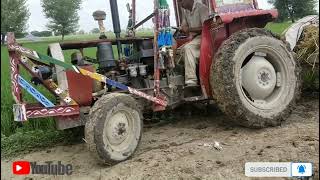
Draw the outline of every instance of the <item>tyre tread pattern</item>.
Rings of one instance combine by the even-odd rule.
[[[99,143],[102,141],[96,141],[97,133],[102,133],[104,132],[97,132],[96,128],[98,124],[98,120],[100,119],[102,114],[107,112],[103,111],[103,109],[110,109],[110,110],[119,103],[121,102],[125,102],[125,104],[134,109],[137,110],[141,119],[141,131],[140,138],[138,141],[140,142],[142,133],[143,122],[143,118],[141,110],[140,105],[132,96],[126,94],[118,93],[112,93],[105,95],[95,102],[94,106],[91,109],[89,115],[89,119],[86,123],[85,128],[85,139],[87,146],[89,150],[94,156],[94,157],[104,164],[113,165],[120,162],[112,159],[111,159],[109,154],[103,153],[102,153],[100,149],[105,146],[103,145],[105,144]],[[139,145],[140,143],[138,143],[138,147]]]
[[[257,28],[248,28],[235,33],[222,43],[219,49],[214,58],[215,62],[212,64],[210,72],[210,81],[212,89],[212,93],[218,105],[223,112],[229,116],[230,121],[236,124],[247,127],[254,128],[263,128],[269,126],[278,126],[284,120],[289,116],[292,109],[295,105],[295,99],[293,99],[286,109],[280,114],[272,119],[267,119],[256,115],[251,112],[244,107],[242,105],[239,98],[237,98],[238,94],[235,86],[234,79],[233,68],[235,64],[232,59],[235,55],[236,51],[243,42],[252,37],[261,36],[265,36],[275,38],[280,40],[280,37],[274,34],[270,31],[265,29]],[[297,62],[295,71],[297,79],[297,86],[296,86],[294,98],[299,97],[300,93],[300,67]],[[292,52],[287,42],[282,40],[282,41],[289,52]]]

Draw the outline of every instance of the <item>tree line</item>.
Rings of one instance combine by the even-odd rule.
[[[289,19],[294,23],[297,19],[299,19],[308,15],[313,15],[318,14],[315,9],[316,5],[316,0],[268,0],[268,3],[273,4],[273,5],[277,10],[278,8],[279,14],[278,21],[283,22],[281,21],[285,21]]]
[[[47,36],[53,32],[62,36],[62,41],[65,35],[72,33],[77,31],[79,18],[78,12],[80,9],[82,0],[41,0],[41,6],[44,13],[49,22],[47,25],[48,31],[40,31],[42,32],[34,31],[30,34],[37,36]],[[27,29],[27,22],[29,18],[30,14],[27,4],[27,0],[1,0],[1,38],[2,44],[4,43],[6,34],[8,32],[15,32],[16,37],[23,37]]]

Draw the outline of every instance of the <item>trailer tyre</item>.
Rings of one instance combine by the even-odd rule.
[[[211,65],[211,71],[210,80],[213,96],[217,102],[220,109],[230,117],[229,119],[237,124],[254,128],[260,128],[280,125],[282,121],[286,119],[290,113],[294,104],[300,93],[300,80],[299,76],[300,70],[293,57],[290,49],[288,48],[287,43],[280,40],[269,31],[263,29],[254,28],[242,30],[235,33],[222,44],[214,58],[215,62]]]
[[[143,124],[141,111],[137,102],[134,98],[126,94],[112,93],[102,97],[95,103],[90,112],[90,118],[85,126],[85,137],[89,150],[99,157],[97,158],[106,164],[114,164],[125,160],[132,156],[137,148],[141,138]]]

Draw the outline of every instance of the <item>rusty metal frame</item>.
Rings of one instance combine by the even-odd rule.
[[[7,38],[8,36],[8,48],[10,61],[12,92],[13,97],[17,105],[23,109],[26,114],[25,115],[26,118],[52,117],[67,116],[77,116],[80,112],[79,108],[80,108],[76,102],[70,98],[70,101],[66,102],[65,101],[65,105],[50,107],[45,107],[39,104],[29,104],[23,101],[22,96],[21,88],[18,82],[19,74],[19,65],[25,68],[33,77],[37,77],[41,82],[44,87],[51,93],[55,95],[55,96],[64,97],[68,96],[68,92],[59,91],[58,86],[54,82],[47,80],[43,81],[40,76],[31,69],[37,65],[26,57],[22,56],[22,53],[10,47],[14,46],[19,47],[16,41],[13,33],[8,33]],[[27,49],[22,50],[32,54],[35,53]],[[44,63],[39,63],[40,64]]]
[[[22,104],[26,108],[27,116],[28,118],[39,117],[49,117],[70,116],[79,115],[79,105],[75,101],[68,97],[68,101],[64,100],[67,105],[65,106],[56,106],[52,108],[47,108],[39,106],[33,107],[31,108],[22,101],[21,92],[17,79],[19,74],[19,64],[23,66],[33,77],[38,77],[41,81],[44,86],[53,94],[61,98],[62,93],[59,89],[58,85],[51,81],[47,80],[42,80],[37,73],[32,70],[36,65],[33,61],[38,62],[38,61],[43,64],[50,63],[61,65],[67,69],[72,70],[78,73],[91,78],[118,88],[122,90],[126,90],[133,94],[141,97],[153,102],[158,109],[165,109],[168,103],[164,97],[160,97],[160,87],[159,87],[157,96],[153,97],[143,92],[107,78],[107,77],[100,74],[91,72],[86,70],[72,65],[68,65],[55,59],[48,56],[43,55],[31,50],[18,45],[15,40],[13,33],[8,33],[8,50],[10,55],[11,63],[11,71],[13,95],[17,104]],[[64,94],[68,94],[67,90]]]

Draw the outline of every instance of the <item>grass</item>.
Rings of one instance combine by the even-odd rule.
[[[94,40],[98,39],[99,35],[100,34],[85,34],[83,35],[71,35],[65,36],[64,41],[68,42],[73,41],[82,40],[80,41],[90,40]],[[56,42],[61,41],[61,36],[52,36],[50,37],[44,37],[40,39],[41,41],[49,43],[50,42]],[[137,34],[137,36],[146,36],[153,35],[152,31],[138,31]],[[19,39],[18,42],[21,43],[34,43],[29,41],[31,40],[26,39]],[[106,34],[108,38],[113,38],[115,37],[114,33],[110,32],[109,32]],[[123,33],[120,35],[123,37],[126,35]]]
[[[29,150],[35,148],[52,146],[61,141],[70,142],[74,137],[80,134],[72,132],[73,136],[69,134],[69,131],[56,131],[54,121],[52,118],[32,119],[22,124],[13,121],[13,117],[12,106],[14,103],[11,92],[10,70],[8,52],[6,46],[1,46],[1,141],[2,141],[1,145],[2,155],[6,157],[22,151]],[[46,55],[48,44],[61,41],[61,37],[50,37],[48,38],[42,38],[42,41],[38,42],[30,42],[23,38],[17,41],[26,47]],[[271,30],[276,33],[281,34],[291,23],[269,23],[266,28]],[[74,35],[65,37],[65,41],[90,40],[97,39],[99,35],[93,34],[95,35]],[[94,58],[96,55],[96,48],[90,48],[85,50],[85,55]],[[39,86],[39,91],[43,93],[47,97],[53,101],[55,100],[54,96],[49,93],[45,88]],[[34,98],[25,92],[23,90],[23,97],[26,102],[35,102]],[[21,70],[21,74],[26,80],[30,81],[30,76],[25,71]],[[73,51],[69,50],[64,52],[66,60],[69,59]],[[152,32],[139,32],[138,35],[152,35]],[[111,34],[108,34],[107,37],[115,37]]]
[[[58,131],[51,129],[38,129],[27,131],[23,129],[18,129],[13,135],[6,137],[8,136],[1,135],[1,157],[9,158],[14,156],[19,153],[20,154],[26,153],[32,151],[39,150],[37,149],[52,147],[58,144],[62,145],[67,144],[72,144],[80,142],[83,135],[83,128],[78,128],[62,131]]]
[[[269,23],[266,27],[266,29],[268,29],[277,34],[280,35],[293,23],[289,22],[284,22],[282,23]]]

